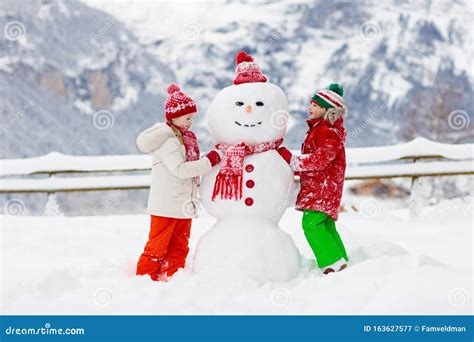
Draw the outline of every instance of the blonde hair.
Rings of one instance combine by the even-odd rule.
[[[345,116],[346,112],[346,108],[344,107],[340,107],[336,108],[332,108],[326,109],[326,110],[324,114],[324,119],[328,120],[331,124],[332,124],[340,118]]]
[[[184,145],[184,141],[182,133],[178,130],[174,124],[170,121],[170,126],[175,135],[178,139],[180,143]]]

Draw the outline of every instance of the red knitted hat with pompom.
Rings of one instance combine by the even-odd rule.
[[[197,112],[197,108],[196,104],[193,99],[186,95],[181,91],[179,86],[175,84],[170,84],[167,89],[168,97],[165,104],[165,116],[167,120],[169,120],[188,114]]]
[[[262,73],[260,69],[257,64],[253,62],[253,57],[246,52],[241,50],[236,56],[236,63],[237,65],[235,70],[236,76],[234,80],[234,84],[236,85],[244,83],[265,82],[268,80]]]

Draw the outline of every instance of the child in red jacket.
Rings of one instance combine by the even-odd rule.
[[[299,172],[301,188],[297,198],[296,209],[304,212],[302,222],[304,233],[316,257],[318,266],[323,269],[324,274],[340,271],[347,267],[348,257],[343,243],[336,229],[335,222],[338,218],[338,213],[342,195],[346,165],[345,150],[344,145],[346,137],[346,132],[343,126],[343,120],[346,110],[343,99],[343,87],[337,84],[332,84],[326,89],[320,91],[313,96],[309,108],[309,129],[302,147],[302,156],[294,156],[285,148],[280,148],[279,152],[287,161],[295,172]]]

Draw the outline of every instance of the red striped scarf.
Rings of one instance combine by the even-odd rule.
[[[220,198],[226,200],[231,199],[240,200],[242,196],[243,169],[244,157],[250,155],[257,153],[261,153],[273,149],[277,149],[282,143],[284,139],[279,139],[273,141],[265,142],[250,146],[244,143],[243,142],[235,145],[221,144],[216,145],[216,147],[224,152],[224,155],[221,167],[216,177],[212,198],[213,202],[219,194]]]

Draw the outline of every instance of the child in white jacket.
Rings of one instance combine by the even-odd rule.
[[[137,275],[148,275],[154,280],[164,280],[175,273],[178,269],[183,267],[189,250],[188,244],[192,219],[197,216],[197,205],[196,196],[199,183],[199,176],[209,171],[220,162],[220,153],[215,150],[208,153],[205,157],[201,158],[198,144],[195,134],[189,130],[197,110],[195,102],[183,93],[177,85],[173,84],[167,88],[169,96],[165,104],[166,123],[158,123],[139,134],[136,143],[138,148],[141,152],[151,154],[153,160],[151,186],[148,201],[148,212],[151,216],[151,227],[148,241],[137,265]]]

